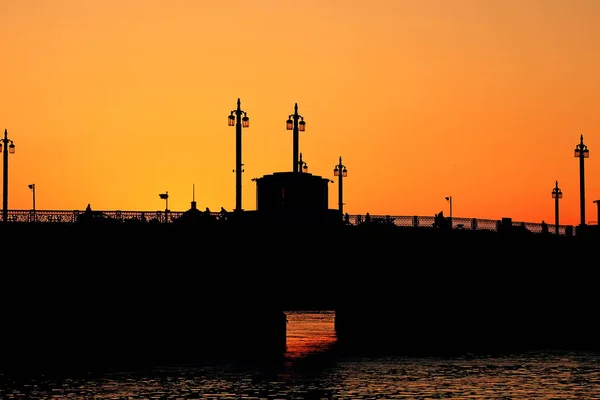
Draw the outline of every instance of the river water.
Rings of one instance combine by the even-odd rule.
[[[275,364],[212,363],[155,368],[149,371],[121,371],[95,376],[48,378],[19,382],[0,376],[0,399],[126,399],[130,400],[145,399],[350,399],[600,399],[600,355],[585,353],[540,353],[450,358],[410,358],[406,357],[342,355],[335,351],[334,313],[326,312],[288,312],[287,352],[283,362]]]

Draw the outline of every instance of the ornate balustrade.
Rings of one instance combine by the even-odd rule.
[[[431,216],[401,216],[379,215],[348,215],[348,223],[352,225],[358,225],[367,221],[386,224],[391,224],[401,227],[434,227],[435,217]],[[460,218],[455,217],[446,219],[450,222],[453,229],[482,230],[486,230],[497,231],[502,220],[495,220],[471,218]],[[523,222],[518,222],[512,221],[512,227],[522,227],[534,233],[541,233],[543,229],[541,223]],[[572,226],[564,225],[559,225],[559,234],[564,235],[574,235],[574,231]],[[548,225],[548,233],[555,233],[555,225]]]
[[[85,212],[78,210],[69,211],[55,210],[9,210],[7,222],[36,223],[73,223],[77,221],[78,216]],[[379,215],[357,215],[347,215],[347,223],[351,225],[358,225],[369,221],[375,223],[392,224],[399,227],[434,227],[435,216],[401,216]],[[148,222],[171,223],[184,213],[177,211],[117,211],[92,211],[97,218],[104,218],[123,222],[135,220],[144,220]],[[447,218],[453,229],[482,230],[498,231],[501,221],[497,220],[470,218],[461,218],[453,217],[451,220]],[[534,233],[542,233],[542,223],[522,222],[513,222],[512,227],[523,227]],[[575,231],[572,226],[559,225],[559,235],[574,235]],[[219,212],[210,212],[211,216],[218,220],[223,215]],[[555,233],[555,225],[547,224],[549,233]]]
[[[80,215],[84,214],[84,211],[77,210],[71,211],[47,210],[36,210],[35,212],[31,210],[8,210],[8,222],[25,222],[29,223],[33,222],[44,223],[74,223]],[[146,211],[93,211],[93,215],[97,218],[105,218],[117,221],[137,220],[156,221],[162,223],[171,222],[181,216],[184,212]]]

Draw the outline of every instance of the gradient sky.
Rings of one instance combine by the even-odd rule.
[[[157,194],[169,191],[169,209],[182,212],[190,208],[193,184],[199,209],[235,208],[235,129],[227,126],[227,117],[239,98],[250,119],[250,127],[243,130],[243,208],[256,209],[256,188],[251,178],[292,169],[292,134],[284,125],[297,102],[307,130],[300,135],[300,149],[311,173],[336,180],[330,186],[329,207],[337,209],[337,181],[332,172],[341,155],[349,173],[344,182],[345,211],[351,214],[432,215],[440,211],[449,212],[444,196],[453,196],[453,216],[554,223],[554,201],[550,195],[557,179],[564,194],[560,204],[561,224],[579,224],[579,162],[572,153],[582,133],[591,155],[585,162],[587,221],[597,221],[596,199],[600,197],[600,0],[264,0],[242,1],[168,0],[3,0],[0,4],[0,126],[16,144],[16,153],[9,156],[9,209],[32,209],[32,194],[27,185],[35,182],[37,210],[83,210],[89,202],[94,210],[162,210],[165,205]]]

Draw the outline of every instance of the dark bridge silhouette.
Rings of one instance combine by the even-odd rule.
[[[472,219],[408,216],[341,215],[340,211],[327,209],[327,180],[302,172],[269,175],[257,180],[257,211],[199,211],[194,200],[186,212],[97,211],[91,207],[84,211],[10,211],[0,231],[12,259],[3,269],[0,304],[7,327],[0,334],[3,345],[0,371],[85,371],[91,368],[192,362],[209,357],[280,360],[285,351],[285,309],[329,308],[334,310],[339,351],[382,351],[408,355],[437,355],[544,349],[599,350],[594,328],[599,299],[595,295],[595,275],[584,259],[597,254],[598,234],[593,227],[561,227],[557,236],[540,224]],[[574,263],[562,269],[560,263],[576,256]]]
[[[173,223],[138,224],[12,223],[0,225],[6,249],[25,249],[11,254],[11,263],[3,268],[2,281],[7,283],[0,298],[5,325],[0,338],[5,345],[0,366],[4,369],[38,367],[87,369],[90,365],[137,364],[190,361],[212,357],[281,357],[285,344],[285,321],[281,318],[283,310],[325,308],[335,310],[339,349],[343,351],[383,351],[404,354],[445,354],[529,350],[538,348],[599,350],[594,327],[598,303],[593,270],[582,258],[564,268],[555,267],[574,255],[597,254],[597,235],[572,236],[526,233],[519,229],[479,230],[404,227],[375,222],[357,224],[257,224],[251,222],[219,225],[211,224],[180,225]]]
[[[484,353],[541,349],[600,350],[595,334],[595,318],[599,305],[594,271],[586,262],[598,256],[598,227],[585,225],[550,227],[542,223],[514,222],[508,218],[493,220],[412,216],[342,215],[341,179],[338,210],[328,210],[328,179],[307,173],[300,167],[298,135],[306,127],[296,105],[286,124],[293,133],[293,170],[256,177],[257,210],[241,210],[241,129],[250,125],[238,99],[237,109],[230,112],[229,124],[236,127],[236,209],[232,212],[199,211],[193,199],[189,210],[183,212],[161,211],[66,211],[8,210],[5,201],[0,229],[5,251],[0,302],[5,323],[0,334],[1,346],[0,371],[44,371],[60,369],[86,371],[90,368],[192,361],[209,357],[280,358],[285,348],[285,309],[331,308],[335,311],[339,350],[346,351],[387,351],[406,355]],[[347,171],[340,158],[337,170],[344,177]]]
[[[586,265],[583,257],[597,254],[598,233],[590,225],[574,233],[570,227],[561,227],[557,236],[540,224],[516,223],[509,219],[489,220],[409,216],[341,215],[338,210],[327,210],[326,181],[299,172],[259,180],[259,207],[256,211],[222,212],[199,211],[194,201],[187,212],[81,211],[10,211],[8,220],[0,226],[6,249],[26,249],[21,253],[12,253],[12,264],[3,269],[3,282],[9,282],[0,300],[9,329],[3,330],[0,339],[6,344],[0,366],[4,370],[62,368],[80,370],[101,366],[182,362],[214,357],[276,358],[284,355],[286,327],[284,309],[330,308],[335,311],[338,348],[344,351],[383,351],[409,355],[469,353],[544,349],[599,350],[594,334],[594,316],[599,305],[595,293],[593,270]],[[561,261],[575,257],[576,262],[566,268],[557,268]]]

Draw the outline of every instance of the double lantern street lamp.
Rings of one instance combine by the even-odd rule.
[[[552,191],[552,198],[555,199],[555,234],[558,235],[559,233],[559,199],[561,199],[563,194],[561,190],[558,186],[558,181],[556,181],[556,184]]]
[[[346,166],[342,164],[342,158],[340,155],[339,162],[334,169],[334,176],[338,177],[338,206],[340,214],[343,216],[343,178],[347,177],[347,170]]]
[[[236,126],[236,166],[234,170],[236,174],[236,200],[235,211],[242,211],[242,177],[241,175],[243,171],[242,166],[242,128],[246,128],[249,127],[249,118],[246,112],[241,109],[241,103],[238,97],[237,104],[237,108],[231,111],[230,115],[228,117],[228,126]]]
[[[584,159],[589,157],[589,151],[587,147],[583,142],[583,134],[580,137],[580,143],[577,144],[574,153],[574,157],[579,158],[580,170],[580,209],[581,217],[580,223],[582,226],[585,225],[585,191],[584,168]]]
[[[299,172],[299,168],[300,166],[298,157],[299,151],[299,132],[305,131],[305,122],[303,116],[298,114],[298,105],[299,104],[295,103],[294,114],[289,115],[288,119],[286,122],[286,130],[293,130],[293,172]]]
[[[8,154],[15,154],[15,146],[12,140],[8,139],[7,128],[4,132],[4,137],[0,141],[0,152],[3,152],[3,222],[7,223],[8,219]]]

